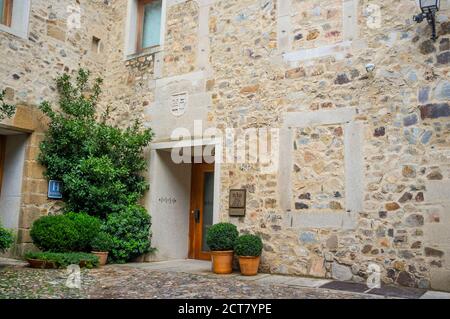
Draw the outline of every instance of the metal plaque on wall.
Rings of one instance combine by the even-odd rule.
[[[241,217],[245,216],[246,210],[246,189],[232,189],[231,191],[230,189],[229,200],[229,215],[233,217]]]

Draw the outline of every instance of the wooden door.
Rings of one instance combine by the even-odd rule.
[[[189,239],[189,259],[210,260],[211,258],[209,249],[206,244],[206,232],[213,223],[214,185],[214,164],[209,164],[204,163],[200,164],[193,164],[192,170],[191,189],[191,203],[190,216]]]
[[[5,155],[6,140],[6,136],[1,136],[0,134],[0,193],[1,195],[2,184],[4,167]]]

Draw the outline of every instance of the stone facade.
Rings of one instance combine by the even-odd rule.
[[[157,142],[169,140],[171,131],[179,126],[191,129],[193,120],[203,120],[203,127],[234,128],[238,133],[250,128],[280,128],[283,132],[280,144],[280,169],[273,172],[263,171],[260,164],[221,164],[220,219],[233,221],[243,232],[259,233],[265,242],[261,270],[273,273],[302,275],[360,281],[366,281],[368,266],[373,263],[381,267],[383,281],[413,287],[450,290],[450,201],[450,81],[450,1],[441,0],[441,10],[438,14],[438,40],[430,40],[430,27],[425,23],[418,25],[411,19],[419,10],[414,1],[350,0],[319,1],[279,0],[165,0],[165,38],[161,48],[130,56],[124,54],[128,0],[95,1],[82,5],[81,29],[72,34],[65,24],[67,0],[50,6],[46,1],[33,0],[29,39],[21,40],[0,32],[1,53],[8,59],[1,62],[2,85],[8,87],[14,101],[31,109],[43,98],[54,98],[51,81],[58,71],[72,70],[80,64],[105,77],[104,105],[113,105],[115,123],[124,125],[137,118],[155,129]],[[31,219],[48,212],[44,181],[34,159],[42,129],[29,128],[33,133],[25,180],[39,184],[28,194],[24,184],[21,243],[29,242],[28,230]],[[228,189],[247,188],[247,217],[233,218],[228,217]],[[186,91],[189,97],[189,109],[182,117],[173,117],[168,110],[169,96]],[[101,54],[90,52],[92,35],[102,39],[103,47]],[[368,64],[375,64],[374,72],[365,71]]]
[[[38,104],[44,100],[54,101],[56,96],[54,81],[57,75],[63,72],[71,72],[81,66],[88,68],[95,74],[103,74],[105,69],[105,62],[102,57],[102,43],[99,51],[91,51],[92,40],[94,36],[107,42],[102,36],[109,35],[107,31],[111,22],[109,18],[110,9],[101,1],[89,1],[89,5],[78,7],[76,1],[55,1],[51,3],[47,1],[33,0],[31,7],[29,21],[29,31],[28,38],[24,39],[12,34],[0,31],[0,50],[1,54],[0,67],[1,80],[0,89],[5,89],[8,102],[17,104],[17,110],[13,118],[0,121],[0,127],[23,133],[28,134],[24,166],[17,241],[19,243],[11,253],[21,255],[25,251],[33,248],[29,234],[29,230],[34,220],[42,216],[58,210],[59,202],[47,201],[47,182],[43,175],[43,168],[36,162],[39,151],[39,144],[44,135],[47,120],[37,108]],[[71,27],[69,17],[75,13],[79,12],[81,16],[75,16],[75,23],[79,22],[80,29]],[[2,215],[8,213],[1,211]]]

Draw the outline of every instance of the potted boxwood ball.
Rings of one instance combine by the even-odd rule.
[[[214,225],[210,227],[207,233],[206,240],[207,244],[211,251],[212,260],[213,272],[217,274],[228,274],[232,273],[232,263],[234,254],[233,250],[235,242],[239,234],[236,226],[232,224],[228,223],[220,223]]]
[[[91,253],[95,255],[99,258],[99,262],[100,266],[102,266],[106,265],[108,257],[109,252],[112,247],[113,243],[112,242],[112,238],[109,234],[104,232],[100,232],[93,240],[91,243],[92,252]]]
[[[247,276],[253,276],[257,274],[260,262],[260,257],[262,253],[263,245],[261,238],[255,235],[241,235],[237,240],[235,246],[235,251],[239,258],[239,262],[240,268],[242,275]]]

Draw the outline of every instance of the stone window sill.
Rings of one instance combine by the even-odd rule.
[[[20,30],[17,30],[12,28],[5,25],[0,24],[0,32],[3,32],[8,33],[12,35],[23,39],[27,39],[27,35],[25,31],[25,33]]]
[[[155,46],[144,49],[142,51],[132,54],[128,55],[125,57],[125,61],[127,61],[135,59],[143,56],[147,56],[153,54],[163,51],[163,47],[160,45],[156,46]]]

